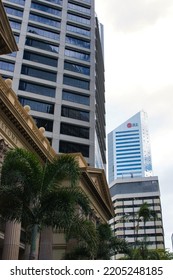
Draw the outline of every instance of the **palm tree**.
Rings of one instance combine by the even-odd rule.
[[[147,245],[146,238],[146,222],[154,219],[154,221],[156,220],[157,216],[157,215],[156,211],[153,210],[149,208],[148,204],[146,203],[148,202],[144,202],[140,207],[140,208],[137,214],[138,218],[138,223],[137,227],[139,227],[139,222],[141,219],[141,217],[143,221],[144,233],[144,248],[145,250]]]
[[[73,251],[68,254],[65,255],[65,259],[70,259],[72,260],[77,259],[81,260],[82,259],[109,260],[113,256],[119,253],[122,253],[127,254],[129,251],[129,246],[127,242],[119,238],[113,236],[112,230],[108,224],[98,224],[96,228],[89,225],[89,230],[90,234],[94,235],[95,239],[94,248],[92,243],[88,241],[86,237],[84,235],[81,241],[82,241]],[[79,232],[79,237],[81,236]]]
[[[55,158],[52,162],[48,162],[41,164],[36,155],[23,149],[18,148],[7,152],[3,163],[1,175],[0,196],[0,213],[4,219],[12,221],[22,222],[22,224],[26,230],[30,229],[31,235],[31,240],[30,259],[36,259],[36,241],[40,228],[49,227],[68,230],[72,226],[72,222],[76,217],[76,208],[78,204],[86,215],[90,209],[88,199],[77,186],[80,174],[80,169],[78,164],[74,157],[70,155],[62,155]],[[63,187],[62,184],[64,180],[69,181]]]

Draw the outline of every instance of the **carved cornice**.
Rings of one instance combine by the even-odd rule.
[[[6,119],[12,123],[15,128],[15,130],[18,130],[25,140],[25,141],[29,143],[35,152],[44,160],[47,158],[51,160],[55,157],[56,153],[55,152],[51,146],[48,140],[38,128],[35,123],[32,117],[31,117],[20,103],[15,93],[14,92],[0,76],[0,111],[2,111],[6,117]]]
[[[4,9],[4,7],[1,0],[0,1],[0,55],[5,54],[11,53],[19,50],[18,49],[18,48],[13,34],[10,26],[8,18]]]

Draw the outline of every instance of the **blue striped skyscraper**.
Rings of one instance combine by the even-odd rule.
[[[144,111],[140,111],[108,134],[108,178],[110,183],[119,178],[138,177],[145,177],[152,176],[152,167],[150,145],[148,127],[148,119],[147,115]]]

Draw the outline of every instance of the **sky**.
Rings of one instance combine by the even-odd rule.
[[[124,122],[139,111],[144,110],[148,115],[148,124],[150,136],[153,171],[154,176],[158,176],[160,188],[164,230],[165,234],[165,247],[172,251],[171,236],[173,232],[173,0],[95,0],[96,12],[100,22],[104,25],[104,48],[105,70],[105,86],[106,108],[106,129],[108,133]]]

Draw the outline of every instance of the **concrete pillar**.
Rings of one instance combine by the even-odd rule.
[[[8,221],[7,223],[6,221],[6,226],[5,230],[4,239],[3,251],[2,258],[4,260],[18,260],[19,250],[20,241],[21,223],[14,222]]]
[[[52,253],[53,237],[52,227],[46,227],[41,231],[40,238],[40,244],[39,259],[42,260],[52,260],[53,256]]]

